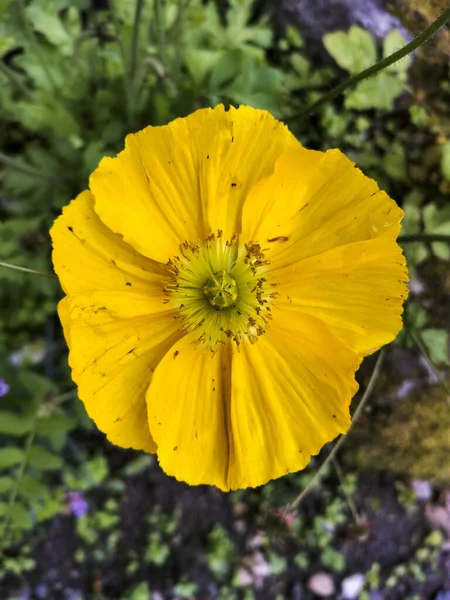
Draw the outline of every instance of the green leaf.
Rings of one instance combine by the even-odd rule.
[[[18,491],[20,495],[27,499],[32,500],[40,499],[44,497],[48,494],[47,486],[38,480],[26,474],[24,474],[19,484]]]
[[[24,435],[26,433],[30,430],[33,419],[33,415],[24,415],[10,411],[0,411],[0,433],[18,436]]]
[[[59,497],[53,498],[46,498],[45,503],[35,509],[36,519],[39,523],[50,519],[61,512],[62,506],[62,498],[58,496]]]
[[[197,85],[201,85],[207,76],[211,71],[215,63],[220,55],[217,51],[192,48],[187,48],[184,57],[185,63],[190,74]]]
[[[13,478],[9,477],[0,477],[0,494],[4,494],[4,493],[9,491],[13,486],[15,482]]]
[[[128,600],[150,600],[151,596],[149,587],[147,582],[142,582],[135,587],[128,598]]]
[[[75,421],[63,413],[54,413],[48,417],[39,419],[37,423],[36,430],[37,434],[45,437],[50,443],[55,451],[60,451],[64,446],[68,432],[73,429],[76,425]]]
[[[333,32],[325,35],[323,39],[324,46],[340,67],[352,73],[358,73],[376,63],[377,58],[376,47],[373,37],[368,31],[356,26],[352,26],[348,33],[342,32]]]
[[[214,64],[209,81],[211,91],[215,91],[225,84],[230,82],[239,74],[242,69],[243,61],[243,55],[241,50],[237,49],[233,49],[231,50],[226,50],[220,53]]]
[[[407,177],[406,156],[404,147],[400,144],[393,144],[383,158],[382,163],[384,169],[392,179],[399,181],[405,181]]]
[[[345,101],[345,105],[347,109],[367,110],[369,109],[392,110],[396,99],[401,95],[404,90],[404,85],[402,81],[391,73],[382,72],[375,76],[364,80],[357,85],[355,89],[347,94]]]
[[[53,393],[57,394],[57,388],[53,382],[42,376],[30,371],[21,371],[20,376],[20,383],[36,398],[42,399],[47,393]]]
[[[450,139],[442,147],[441,166],[442,176],[450,182]]]
[[[142,454],[130,462],[124,467],[123,471],[124,475],[131,477],[139,474],[149,469],[149,467],[153,464],[154,460],[153,456],[148,454]]]
[[[47,41],[56,46],[60,46],[63,53],[66,54],[70,54],[72,50],[72,40],[55,11],[47,10],[38,6],[35,2],[26,8],[28,18],[34,29],[45,37]]]
[[[50,453],[41,446],[36,445],[32,447],[32,448],[29,454],[28,462],[30,466],[39,470],[45,471],[46,470],[58,470],[61,466],[63,461],[61,457]]]
[[[0,449],[0,469],[7,469],[16,465],[20,464],[24,460],[25,456],[23,449],[12,447],[6,448]]]
[[[449,337],[448,332],[442,329],[428,329],[421,332],[422,338],[429,352],[431,361],[437,365],[450,364],[449,355]]]
[[[33,528],[33,520],[30,514],[29,510],[19,503],[17,502],[12,506],[11,506],[9,514],[11,519],[11,527],[15,529],[24,530],[29,530]]]

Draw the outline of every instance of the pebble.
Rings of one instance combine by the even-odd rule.
[[[325,572],[319,572],[313,575],[312,575],[308,582],[308,589],[318,596],[323,597],[327,597],[332,596],[335,592],[335,587],[333,579],[331,575]]]
[[[266,560],[263,555],[259,552],[255,552],[252,558],[251,569],[255,577],[264,578],[271,574],[271,569],[270,565]]]
[[[235,576],[235,582],[238,587],[245,587],[252,586],[254,582],[254,580],[252,574],[246,569],[242,567],[240,568],[239,568]]]
[[[365,575],[360,573],[356,573],[346,578],[342,581],[342,598],[345,600],[356,600],[359,596],[364,586],[365,580]]]
[[[432,488],[429,482],[424,480],[414,480],[411,482],[411,486],[415,494],[418,499],[426,501],[431,500],[432,496]]]

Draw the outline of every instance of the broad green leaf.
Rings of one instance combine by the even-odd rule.
[[[32,529],[33,525],[33,520],[30,514],[30,511],[21,504],[16,501],[14,505],[10,508],[11,527],[15,529],[23,530],[27,530]]]
[[[6,10],[8,6],[14,0],[0,0],[0,17],[2,17]]]
[[[355,89],[347,94],[345,101],[345,105],[347,109],[367,110],[369,109],[392,110],[395,100],[401,95],[404,90],[404,85],[402,81],[391,73],[382,72],[377,75],[358,84]]]
[[[8,477],[0,477],[0,494],[4,494],[10,490],[13,486],[15,482],[14,478]]]
[[[382,162],[383,167],[392,179],[400,181],[405,181],[407,177],[406,157],[404,147],[398,143],[392,145],[384,156]]]
[[[66,438],[68,432],[73,429],[76,425],[75,421],[62,412],[52,413],[49,417],[39,419],[36,428],[36,433],[45,437],[51,444],[55,451],[59,451],[63,448]]]
[[[199,85],[203,82],[212,69],[214,64],[220,56],[220,53],[216,51],[192,48],[187,48],[184,57],[185,63],[195,83]]]
[[[32,477],[27,474],[24,474],[19,484],[18,492],[22,496],[27,499],[32,500],[39,499],[44,497],[48,494],[48,490],[47,486],[38,480]]]
[[[52,454],[39,445],[34,445],[29,454],[28,464],[32,467],[42,471],[49,470],[56,470],[60,468],[62,464],[62,457]]]
[[[449,140],[442,146],[441,169],[443,177],[449,181],[450,181],[450,140]]]
[[[242,68],[244,58],[241,50],[237,49],[230,50],[226,50],[220,53],[213,66],[209,82],[211,91],[216,91],[222,86],[232,81],[240,72]]]
[[[449,357],[449,337],[448,332],[443,329],[427,329],[421,332],[423,340],[426,345],[433,363],[437,365],[450,364]]]
[[[368,31],[356,26],[352,26],[347,33],[340,31],[326,34],[323,39],[324,46],[340,67],[352,73],[357,73],[373,65],[377,60],[376,46],[373,37]]]
[[[64,26],[55,11],[46,10],[33,3],[26,8],[28,18],[33,28],[47,39],[47,41],[56,46],[61,46],[61,51],[65,54],[70,54],[72,50],[72,40]]]
[[[63,497],[59,496],[55,498],[46,498],[44,503],[40,506],[38,506],[35,510],[36,519],[39,523],[50,519],[61,512],[63,504],[62,502],[62,498]]]
[[[150,590],[147,582],[142,582],[135,587],[128,598],[128,600],[150,600],[151,596]]]
[[[33,420],[33,415],[22,415],[18,413],[10,411],[0,411],[0,433],[18,436],[23,435],[29,431]]]
[[[25,457],[24,451],[21,448],[10,447],[6,448],[0,449],[0,469],[7,469],[22,463]]]

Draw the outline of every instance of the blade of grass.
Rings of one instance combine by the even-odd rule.
[[[10,269],[37,275],[50,278],[57,278],[56,274],[47,273],[12,264],[2,261],[0,261],[0,267],[4,267]]]

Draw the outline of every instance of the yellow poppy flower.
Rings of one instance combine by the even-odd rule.
[[[66,295],[58,309],[70,351],[69,361],[79,394],[95,423],[115,445],[156,452],[163,471],[191,484],[211,484],[225,490],[261,485],[269,480],[304,468],[322,446],[350,427],[349,404],[358,387],[353,377],[363,357],[392,340],[401,328],[402,303],[407,294],[405,258],[396,242],[403,213],[396,204],[338,150],[319,152],[304,149],[285,126],[266,112],[246,107],[225,109],[203,109],[163,127],[149,127],[126,138],[125,150],[115,158],[104,158],[90,180],[90,187],[67,206],[52,228],[54,266]]]

